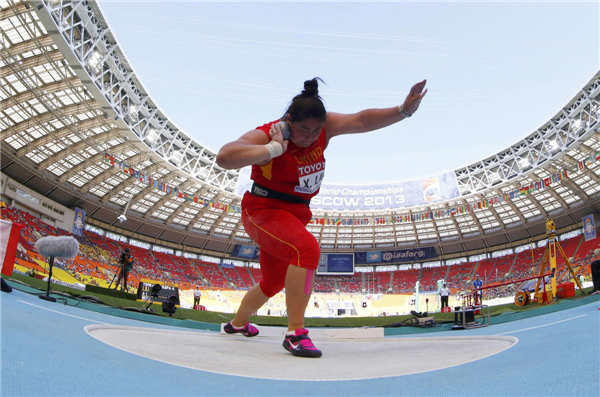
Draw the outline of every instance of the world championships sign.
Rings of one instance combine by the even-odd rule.
[[[423,179],[379,184],[363,185],[323,184],[318,195],[311,200],[310,209],[333,210],[383,210],[417,206],[435,203],[456,198],[460,195],[454,172],[449,172],[443,174]]]

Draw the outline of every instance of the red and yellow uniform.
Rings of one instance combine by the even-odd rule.
[[[242,201],[242,222],[247,233],[260,247],[260,261],[262,276],[260,286],[264,294],[270,297],[278,293],[284,287],[288,264],[314,270],[318,267],[320,252],[319,244],[315,238],[305,227],[311,219],[312,213],[307,204],[257,196],[247,192]],[[324,175],[325,161],[323,155],[326,145],[326,136],[324,128],[316,141],[306,148],[298,147],[290,139],[286,152],[262,166],[252,165],[251,179],[267,189],[308,200],[318,193]],[[257,128],[269,136],[270,127],[278,120]]]

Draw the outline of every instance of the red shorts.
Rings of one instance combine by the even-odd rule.
[[[297,204],[279,200],[259,197],[246,193],[242,201],[242,221],[246,232],[260,247],[260,263],[262,274],[260,286],[265,295],[271,297],[284,288],[287,269],[290,264],[301,267],[314,270],[318,267],[320,255],[320,248],[316,239],[305,227],[310,220],[312,213],[309,207],[304,204]]]

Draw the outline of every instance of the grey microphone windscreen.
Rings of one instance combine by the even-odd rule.
[[[72,259],[78,254],[79,248],[79,243],[74,237],[66,236],[57,237],[51,236],[40,238],[35,244],[39,254],[45,257],[51,257],[68,259]]]

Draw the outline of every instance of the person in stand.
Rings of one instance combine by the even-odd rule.
[[[200,286],[196,286],[194,293],[194,308],[195,310],[196,306],[200,304],[201,295],[202,295],[200,290],[199,287]]]
[[[122,290],[127,292],[127,282],[128,274],[133,266],[134,260],[130,252],[130,248],[125,248],[124,252],[122,253],[119,262],[120,266],[119,274],[116,282],[115,289],[118,289],[120,282],[123,281],[123,286]]]
[[[294,97],[283,117],[247,132],[238,139],[223,146],[217,156],[217,164],[226,169],[235,169],[252,165],[251,178],[254,182],[250,192],[245,193],[242,202],[242,222],[246,232],[260,247],[261,281],[246,293],[236,315],[224,328],[226,333],[239,333],[248,337],[257,336],[259,331],[249,323],[250,317],[272,297],[285,287],[288,318],[288,330],[282,346],[294,356],[309,357],[320,357],[323,353],[314,346],[304,325],[304,315],[311,296],[315,272],[320,258],[320,248],[316,238],[305,228],[312,216],[309,206],[310,199],[318,193],[326,170],[324,152],[331,139],[342,135],[368,132],[389,126],[411,116],[418,108],[426,92],[424,80],[414,85],[402,105],[379,109],[368,109],[352,114],[327,112],[318,91],[318,77],[304,82],[303,92]],[[283,132],[288,129],[292,135],[284,140]]]
[[[451,292],[446,283],[444,283],[442,288],[440,290],[441,304],[441,308],[448,307],[449,296]]]
[[[476,290],[484,285],[482,279],[481,281],[478,274],[476,274],[476,278],[473,283],[473,286],[476,291],[475,292],[475,298],[476,304],[481,304],[482,302],[482,290]]]

